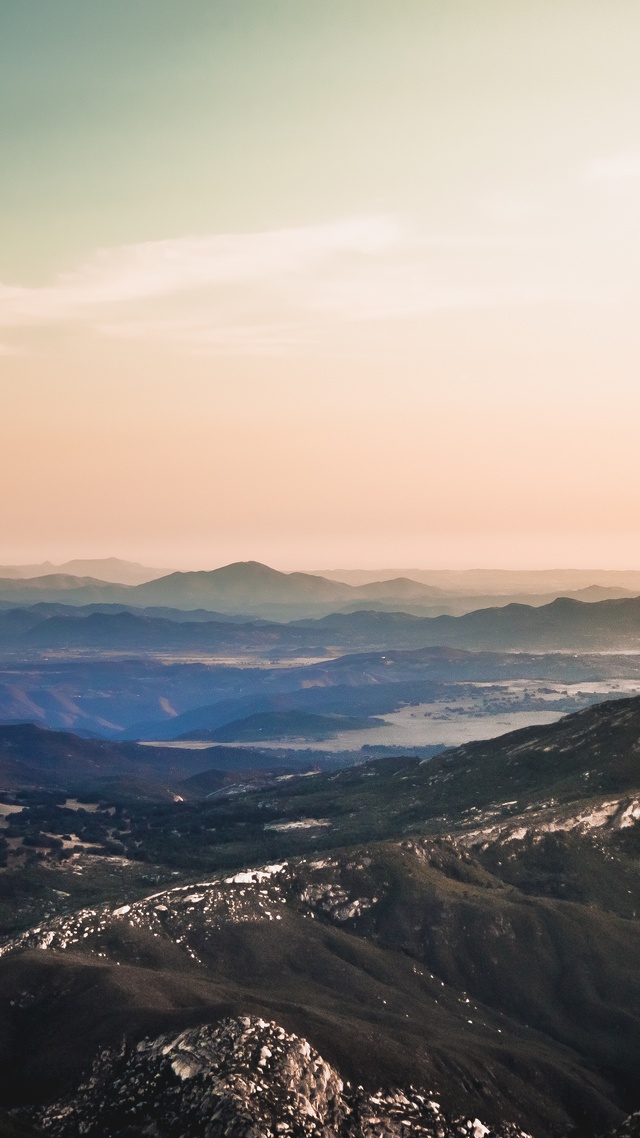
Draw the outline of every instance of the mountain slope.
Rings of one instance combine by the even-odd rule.
[[[60,908],[0,949],[0,994],[7,1024],[0,1050],[6,1081],[2,1106],[57,1102],[47,1123],[57,1135],[65,1091],[72,1093],[89,1061],[106,1047],[127,1049],[109,1057],[69,1108],[88,1122],[103,1086],[107,1113],[117,1108],[109,1071],[145,1097],[158,1067],[145,1074],[136,1057],[159,1052],[152,1043],[135,1052],[129,1045],[202,1026],[207,1047],[227,1016],[258,1016],[306,1039],[336,1072],[372,1093],[378,1088],[400,1088],[413,1112],[411,1084],[442,1104],[443,1113],[498,1126],[506,1118],[538,1138],[602,1133],[640,1105],[637,1060],[640,1050],[640,699],[624,699],[591,708],[544,729],[530,729],[450,751],[425,764],[409,759],[379,762],[333,774],[276,781],[258,792],[195,803],[132,804],[103,813],[148,862],[193,872],[197,863],[214,871],[138,899],[118,896],[79,912],[65,898],[65,874],[92,873],[90,857],[60,867]],[[432,1118],[409,1112],[410,1133],[437,1132]],[[32,811],[42,827],[56,834],[55,804]],[[279,1077],[263,1065],[267,1100]],[[233,1086],[231,1068],[226,1068],[221,1093]],[[388,1104],[383,1094],[376,1117],[384,1117]],[[193,1042],[189,1036],[183,1049],[187,1065]],[[242,868],[257,854],[259,869]]]
[[[510,1118],[540,1135],[576,1124],[587,1134],[621,1118],[622,1094],[631,1095],[640,1036],[635,967],[638,939],[636,922],[607,920],[558,900],[538,904],[502,883],[454,846],[421,842],[408,845],[370,846],[320,859],[295,861],[162,892],[130,906],[109,905],[50,921],[18,940],[0,961],[0,990],[7,996],[7,1047],[2,1055],[10,1103],[50,1095],[79,1077],[88,1056],[106,1044],[117,1045],[125,1032],[130,1039],[215,1021],[227,1014],[265,1016],[308,1038],[344,1075],[367,1087],[414,1084],[436,1093],[448,1111],[467,1110],[490,1121]]]
[[[63,1137],[71,1127],[93,1138],[126,1138],[149,1130],[163,1138],[198,1138],[206,1127],[206,1134],[240,1138],[260,1133],[261,1138],[292,1132],[299,1138],[329,1138],[338,1134],[345,1138],[400,1138],[410,1126],[413,1132],[455,1138],[462,1132],[476,1138],[527,1138],[519,1129],[509,1124],[488,1128],[476,1119],[446,1119],[435,1102],[415,1091],[408,1097],[402,1091],[368,1094],[347,1084],[305,1041],[260,1018],[229,1019],[215,1029],[209,1026],[141,1043],[136,1049],[103,1054],[94,1066],[90,1081],[82,1086],[70,1102],[48,1108],[38,1116],[46,1134]]]
[[[13,790],[25,787],[39,787],[53,790],[92,789],[106,780],[122,777],[142,780],[142,784],[162,780],[169,786],[182,779],[211,767],[212,763],[206,752],[86,739],[69,732],[52,731],[30,724],[0,725],[0,791]],[[237,770],[246,765],[243,747],[235,750]],[[225,749],[226,769],[229,770],[229,749]],[[251,765],[256,765],[256,757],[250,752]]]
[[[385,721],[378,719],[336,714],[332,715],[319,715],[302,711],[273,711],[253,714],[247,717],[229,722],[209,733],[210,739],[221,742],[251,742],[273,739],[325,739],[330,738],[340,731],[361,729],[378,725]]]
[[[262,604],[293,604],[305,602],[337,602],[353,595],[350,586],[332,582],[304,573],[283,573],[256,562],[239,562],[211,571],[174,573],[136,588],[136,603],[169,605],[179,607],[221,607],[234,606],[242,610],[248,605],[251,610]]]

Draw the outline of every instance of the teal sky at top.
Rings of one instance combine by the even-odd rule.
[[[0,0],[0,278],[7,283],[36,283],[74,265],[94,248],[187,234],[259,230],[373,212],[416,214],[436,228],[473,220],[471,202],[484,192],[553,178],[593,158],[638,147],[640,5],[631,0],[273,0]]]

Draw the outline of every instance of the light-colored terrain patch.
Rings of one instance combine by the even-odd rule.
[[[405,748],[409,754],[412,748],[431,745],[460,746],[472,741],[490,739],[525,727],[546,725],[556,722],[569,710],[576,710],[590,702],[590,697],[616,696],[640,694],[640,683],[636,680],[619,679],[566,684],[544,680],[506,680],[502,682],[460,682],[460,696],[456,695],[457,684],[453,684],[446,700],[409,705],[384,715],[384,725],[359,730],[337,733],[334,738],[319,741],[311,739],[304,741],[305,749],[329,752],[354,751],[370,745]],[[260,740],[260,750],[277,749],[297,750],[301,745],[300,740],[282,739]],[[201,749],[212,746],[211,742],[179,741],[172,744],[154,744]],[[522,710],[522,703],[528,701],[537,705]],[[226,743],[231,747],[245,747],[247,743]],[[468,694],[471,687],[477,694]],[[570,701],[576,701],[573,708]]]
[[[295,821],[266,824],[263,829],[282,832],[317,828],[320,827],[330,827],[333,823],[328,819],[305,818]]]
[[[550,724],[561,718],[562,711],[505,712],[498,715],[467,714],[459,719],[453,719],[444,714],[443,705],[424,703],[385,715],[385,725],[368,729],[337,733],[334,738],[321,741],[307,740],[304,744],[305,749],[332,752],[358,750],[364,746],[375,745],[406,748],[409,753],[415,747],[440,744],[455,746],[476,740],[492,738],[523,727]],[[260,741],[260,749],[300,749],[300,741],[282,740]],[[242,746],[234,743],[225,746]],[[447,707],[454,705],[449,701]]]
[[[12,804],[0,803],[0,829],[5,829],[10,823],[10,815],[12,814],[21,813],[24,808],[22,805],[16,804]]]
[[[308,919],[320,912],[340,923],[355,919],[378,902],[378,896],[367,896],[365,884],[345,884],[341,877],[345,867],[338,859],[330,858],[314,862],[303,859],[243,870],[227,877],[165,889],[142,900],[122,905],[106,904],[51,918],[0,946],[0,956],[19,948],[63,950],[81,943],[97,956],[103,956],[103,937],[122,921],[128,927],[147,930],[154,936],[171,941],[197,963],[206,945],[208,931],[229,924],[281,921],[289,904]],[[364,871],[364,864],[349,865],[345,869]]]
[[[464,846],[485,848],[494,843],[504,844],[523,840],[530,836],[537,842],[547,833],[576,831],[584,834],[596,830],[605,833],[614,833],[633,827],[640,819],[640,797],[625,795],[597,801],[581,808],[561,809],[553,801],[539,809],[491,824],[491,818],[499,814],[501,807],[515,805],[511,803],[503,804],[492,811],[475,814],[474,823],[481,822],[481,826],[456,837],[457,843]]]

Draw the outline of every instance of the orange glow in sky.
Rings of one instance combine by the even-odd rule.
[[[451,0],[371,0],[245,1],[197,0],[179,8],[166,0],[88,6],[77,0],[19,5],[0,0],[0,122],[4,158],[0,181],[0,563],[115,555],[181,569],[255,558],[282,568],[367,565],[636,567],[640,562],[640,383],[640,74],[636,59],[640,14],[636,2]]]

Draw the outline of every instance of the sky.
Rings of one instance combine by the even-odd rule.
[[[0,0],[0,564],[116,555],[171,568],[211,568],[234,560],[257,559],[283,569],[331,567],[640,567],[640,73],[640,6],[632,0],[179,0]]]

